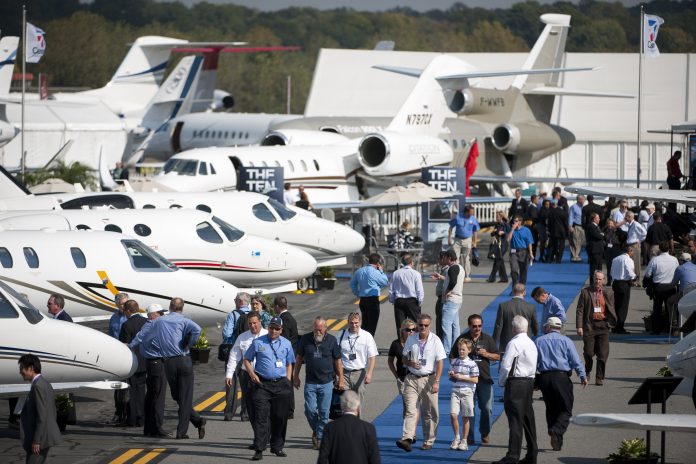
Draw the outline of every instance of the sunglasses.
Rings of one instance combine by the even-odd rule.
[[[473,324],[469,326],[472,328],[480,328],[483,326],[479,324],[480,325],[473,325]]]
[[[429,327],[431,325],[429,324],[418,324],[418,327],[425,328]]]
[[[283,329],[282,328],[277,326],[269,326],[268,330],[275,330],[279,331]]]
[[[404,329],[400,329],[404,332],[413,332],[417,329],[413,328],[402,328]]]

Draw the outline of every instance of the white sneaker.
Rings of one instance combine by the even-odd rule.
[[[454,450],[458,449],[458,446],[460,446],[460,440],[456,438],[451,442],[450,449]],[[463,440],[463,441],[466,446],[466,440]]]
[[[457,448],[457,450],[463,451],[467,451],[468,449],[468,445],[466,440],[461,440]]]
[[[469,277],[465,277],[464,280],[464,282],[470,282],[473,280]]]

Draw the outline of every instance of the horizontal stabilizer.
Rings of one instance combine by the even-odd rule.
[[[386,71],[413,77],[419,78],[424,69],[416,68],[400,67],[388,66],[376,65],[372,68]]]
[[[571,418],[571,422],[577,425],[586,426],[617,428],[636,430],[652,430],[682,432],[696,432],[696,415],[692,414],[645,414],[637,413],[611,414],[589,413],[587,414],[580,414]]]
[[[527,90],[523,90],[523,94],[528,95],[545,95],[568,96],[598,97],[621,98],[637,98],[636,94],[612,92],[606,92],[590,90],[582,90],[568,89],[557,87],[539,87]]]
[[[477,71],[448,76],[442,76],[437,78],[445,87],[452,88],[463,88],[468,86],[467,79],[478,78],[529,75],[551,74],[558,73],[567,72],[590,71],[596,69],[591,67],[575,67],[573,68],[556,68],[534,69],[523,69],[495,71]]]

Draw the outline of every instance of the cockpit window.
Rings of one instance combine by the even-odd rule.
[[[198,164],[198,160],[184,159],[174,159],[172,158],[167,161],[162,169],[166,175],[167,174],[173,172],[179,175],[188,175],[192,176],[196,175]]]
[[[5,296],[14,301],[15,305],[21,310],[29,323],[35,324],[42,320],[43,316],[35,307],[31,305],[26,297],[0,281],[0,287],[5,292]]]
[[[240,239],[244,236],[244,232],[236,228],[217,217],[213,216],[212,220],[217,224],[230,242],[234,242]]]
[[[276,218],[264,203],[258,203],[252,207],[252,211],[255,216],[260,219],[267,222],[276,222]]]
[[[268,201],[278,214],[281,218],[284,221],[288,220],[295,216],[297,213],[278,201],[273,198],[269,198]]]
[[[18,318],[18,314],[16,310],[12,307],[11,303],[2,295],[0,295],[0,319],[13,318]]]
[[[178,269],[175,265],[139,241],[135,240],[121,240],[122,243],[126,249],[133,268],[137,271],[161,272],[174,271]]]
[[[207,242],[214,243],[223,243],[222,239],[215,229],[214,229],[210,223],[206,222],[201,222],[196,227],[196,232],[200,238]]]
[[[201,175],[206,175],[208,174],[207,167],[207,163],[203,162],[201,162],[198,169],[198,174]]]

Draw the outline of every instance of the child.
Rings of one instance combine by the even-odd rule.
[[[449,375],[450,380],[453,382],[450,401],[450,413],[452,426],[455,436],[449,448],[464,451],[468,450],[467,439],[470,425],[469,418],[474,416],[474,394],[478,381],[479,371],[475,362],[468,357],[473,348],[473,344],[471,340],[465,339],[460,339],[457,343],[457,348],[459,357],[452,360]],[[458,417],[461,409],[462,419],[462,439],[460,439]]]

